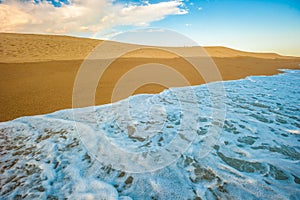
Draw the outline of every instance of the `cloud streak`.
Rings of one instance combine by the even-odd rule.
[[[94,34],[120,25],[145,26],[149,25],[152,22],[161,20],[170,15],[182,15],[188,13],[183,7],[183,2],[179,0],[172,0],[165,2],[156,3],[152,4],[148,2],[141,4],[127,4],[117,3],[113,0],[69,0],[68,4],[61,3],[61,7],[56,7],[52,4],[46,1],[35,3],[34,0],[30,1],[22,1],[4,0],[0,6],[0,32],[22,32],[41,33],[64,34],[74,34],[84,32]]]

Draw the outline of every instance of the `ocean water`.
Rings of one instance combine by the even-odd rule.
[[[177,199],[300,199],[300,70],[285,70],[282,74],[271,76],[253,76],[240,80],[167,90],[157,95],[138,95],[114,104],[73,110],[64,110],[45,115],[19,118],[8,122],[0,123],[0,175],[1,199]],[[217,93],[213,98],[209,89],[218,84],[224,85],[224,92]]]

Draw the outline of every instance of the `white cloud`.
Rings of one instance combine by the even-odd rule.
[[[179,15],[186,14],[188,11],[182,8],[183,2],[179,0],[171,0],[164,2],[156,3],[152,4],[147,1],[142,5],[132,4],[127,4],[115,3],[114,0],[70,0],[68,5],[62,4],[61,7],[54,7],[52,4],[45,1],[36,4],[33,0],[29,1],[24,1],[4,0],[0,6],[0,32],[22,32],[45,33],[63,34],[87,32],[88,33],[94,34],[100,31],[107,30],[120,25],[147,26],[150,22],[161,20],[170,15]]]

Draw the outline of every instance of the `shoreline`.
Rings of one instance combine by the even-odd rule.
[[[75,61],[53,61],[29,63],[12,63],[6,64],[0,63],[0,72],[1,76],[0,83],[0,89],[2,93],[0,100],[1,105],[0,112],[0,122],[7,121],[20,117],[51,113],[59,110],[72,108],[72,98],[73,86],[77,73],[82,61],[77,60]],[[243,79],[248,76],[269,75],[275,75],[281,73],[278,69],[299,69],[300,59],[290,60],[276,60],[252,58],[213,58],[222,76],[223,81]],[[96,105],[101,105],[111,103],[110,98],[114,83],[109,80],[104,80],[101,88],[98,87],[96,93]],[[120,73],[116,66],[125,66],[125,70],[129,71],[128,65],[135,65],[145,60],[143,59],[122,59],[118,62],[114,63],[115,67],[111,70],[110,74]],[[159,85],[153,85],[149,84],[138,89],[134,94],[155,94],[159,93],[165,89]],[[196,79],[197,77],[190,76],[191,85],[199,85],[206,83],[202,80]],[[181,65],[175,59],[162,59],[166,64]],[[191,75],[189,70],[183,72]],[[251,67],[252,63],[256,66]]]
[[[0,121],[8,121],[19,117],[26,116],[45,114],[64,109],[72,108],[72,99],[73,87],[77,72],[84,60],[94,48],[102,42],[101,40],[65,36],[21,34],[0,33],[0,89],[1,93],[0,100]],[[211,58],[217,66],[224,81],[241,79],[253,75],[272,75],[280,73],[277,69],[299,69],[300,57],[281,56],[275,53],[265,53],[245,52],[224,47],[170,47],[170,51],[165,51],[145,46],[135,45],[139,50],[128,52],[113,62],[105,72],[105,77],[98,84],[95,95],[95,105],[103,105],[111,102],[112,92],[117,81],[121,78],[124,73],[128,72],[136,66],[152,63],[158,63],[164,65],[169,66],[185,77],[189,81],[189,85],[179,85],[175,83],[174,87],[194,85],[198,85],[206,83],[203,77],[197,73],[185,59],[172,53],[172,48],[177,50],[184,51],[188,58],[193,55],[204,59]],[[131,95],[143,93],[150,94],[156,94],[167,88],[158,84],[148,84],[136,89]],[[107,51],[101,54],[101,58],[109,57],[122,48],[132,44],[119,43],[108,41]],[[137,80],[136,76],[127,81],[124,87],[131,85],[129,83]],[[158,74],[159,76],[168,77],[168,74]],[[210,70],[205,64],[203,70]],[[125,99],[129,95],[123,95]]]
[[[171,88],[166,88],[161,91],[156,93],[135,93],[132,95],[127,97],[127,98],[118,100],[118,101],[107,103],[106,104],[92,105],[85,107],[81,107],[75,108],[71,107],[69,108],[65,108],[53,111],[52,112],[39,114],[29,115],[20,116],[16,118],[9,120],[4,121],[0,121],[0,124],[12,121],[17,120],[20,118],[27,117],[44,116],[56,114],[60,112],[63,112],[74,109],[87,109],[90,107],[97,106],[95,107],[109,106],[112,104],[120,102],[125,100],[128,98],[133,97],[141,95],[157,95],[162,93]],[[277,74],[267,75],[250,75],[239,79],[223,80],[220,82],[224,82],[241,81],[245,80],[249,77],[258,77],[263,76],[261,77],[271,76],[275,76],[286,73],[286,70],[300,70],[300,68],[296,69],[289,69],[281,68],[283,69],[278,69],[278,73]],[[199,86],[211,83],[214,83],[214,81],[213,82],[205,83],[197,85],[182,86],[178,87],[172,87],[175,88],[194,87],[199,87]],[[219,82],[219,81],[215,81],[215,82]]]

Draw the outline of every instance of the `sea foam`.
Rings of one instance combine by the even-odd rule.
[[[217,135],[209,135],[209,131],[215,122],[212,116],[212,108],[208,84],[192,87],[198,104],[193,103],[185,88],[174,89],[177,93],[181,94],[187,109],[191,113],[198,110],[201,114],[196,117],[197,128],[182,123],[183,112],[171,89],[155,95],[138,95],[112,105],[75,109],[76,117],[74,119],[74,110],[64,110],[45,115],[18,118],[12,121],[0,123],[1,161],[1,199],[22,198],[31,199],[192,199],[297,199],[300,195],[300,86],[300,71],[285,70],[285,73],[273,76],[253,76],[240,80],[224,82],[226,97],[226,119],[220,124],[221,132]],[[142,173],[129,172],[113,166],[114,163],[107,162],[100,156],[105,156],[103,152],[109,153],[113,149],[105,149],[103,137],[116,147],[132,153],[145,152],[145,157],[149,156],[148,152],[152,152],[165,147],[173,141],[182,128],[185,133],[195,133],[193,140],[186,150],[174,160],[161,168]],[[205,148],[210,148],[206,155],[201,154]],[[131,160],[126,166],[135,165]],[[209,145],[204,145],[205,141],[212,141]],[[107,157],[109,161],[116,157]],[[101,151],[101,155],[94,155]],[[100,133],[104,135],[97,138]]]

